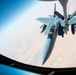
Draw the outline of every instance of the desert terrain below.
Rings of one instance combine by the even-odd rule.
[[[45,34],[40,34],[41,29],[37,29],[35,30],[34,30],[27,34],[21,37],[14,39],[16,38],[12,39],[9,39],[7,42],[6,40],[4,45],[3,45],[4,47],[1,46],[1,49],[4,50],[0,53],[10,58],[25,64],[35,65],[36,66],[47,67],[56,68],[71,67],[76,67],[76,34],[74,35],[72,35],[70,28],[67,35],[65,34],[64,38],[63,38],[60,36],[57,37],[52,53],[44,65],[42,65],[42,61],[43,47],[45,43],[47,36],[43,35]]]

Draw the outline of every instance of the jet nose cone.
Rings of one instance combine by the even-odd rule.
[[[50,55],[52,51],[52,46],[53,48],[52,44],[52,40],[48,38],[47,38],[44,46],[42,59],[42,65],[46,62]]]

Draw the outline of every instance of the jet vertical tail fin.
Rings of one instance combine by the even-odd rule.
[[[54,17],[56,17],[55,13],[56,11],[56,4],[55,2],[54,9]]]
[[[68,19],[69,20],[74,16],[76,16],[76,11],[71,15],[70,16]]]
[[[64,20],[64,16],[62,15],[57,11],[54,12],[55,14],[56,15],[63,20]]]

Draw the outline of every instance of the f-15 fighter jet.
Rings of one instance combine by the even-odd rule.
[[[44,64],[46,62],[50,55],[53,49],[55,42],[55,41],[57,37],[57,35],[59,35],[63,37],[64,37],[64,33],[68,33],[66,32],[69,31],[69,27],[71,24],[71,31],[73,35],[75,34],[76,22],[76,11],[71,15],[67,15],[67,6],[68,0],[39,0],[42,1],[46,1],[44,2],[51,1],[59,1],[63,8],[64,15],[62,15],[57,11],[56,10],[56,5],[55,3],[54,11],[54,15],[49,17],[50,18],[38,18],[36,19],[44,24],[41,26],[42,30],[41,33],[45,32],[45,35],[47,35],[47,37],[43,50],[43,57],[42,60],[43,58],[42,64]]]

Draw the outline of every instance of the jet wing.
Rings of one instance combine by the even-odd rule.
[[[50,28],[53,26],[57,25],[57,23],[61,20],[57,17],[55,18],[53,18],[51,22],[50,20],[50,22],[47,26],[45,33],[45,35],[48,35],[50,31]]]
[[[76,17],[74,17],[69,20],[69,25],[76,24]]]
[[[37,18],[37,20],[46,25],[48,25],[50,22],[51,20],[52,22],[52,18]]]
[[[64,28],[65,26],[65,25],[64,21],[57,16],[54,18],[55,17],[47,18],[37,18],[37,20],[41,22],[46,25],[47,25],[46,29],[44,34],[47,35],[48,35],[49,32],[51,27],[55,25],[57,25],[57,24],[59,21]]]
[[[50,17],[54,17],[54,15],[47,15]]]

